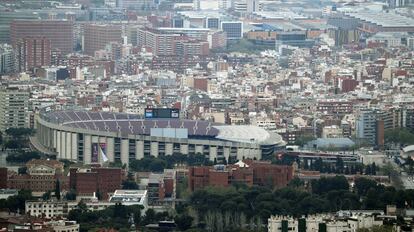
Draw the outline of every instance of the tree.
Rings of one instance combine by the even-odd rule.
[[[56,181],[55,192],[55,196],[57,199],[58,200],[62,199],[61,198],[61,191],[60,182],[58,178]]]
[[[67,192],[65,196],[66,200],[70,201],[75,200],[76,200],[76,191],[73,189],[69,189],[71,190]]]
[[[8,162],[17,163],[25,163],[33,159],[39,159],[41,158],[40,153],[34,151],[26,152],[22,151],[24,152],[17,152],[10,154],[6,157],[6,161]]]
[[[136,181],[126,180],[122,182],[122,189],[130,189],[130,190],[134,189],[138,189],[138,186],[136,182],[134,182]]]
[[[34,134],[35,132],[35,130],[30,128],[9,128],[5,131],[7,135],[12,137],[17,140],[21,139],[23,137],[30,136]]]
[[[377,167],[374,161],[371,165],[371,171],[372,175],[376,175]]]
[[[322,172],[323,168],[323,162],[321,157],[320,157],[315,161],[314,165],[314,169],[317,171]]]
[[[143,224],[146,225],[151,223],[155,223],[156,221],[156,215],[154,210],[153,209],[149,209],[145,212],[145,216],[143,220]]]
[[[32,192],[28,190],[20,190],[18,193],[18,195],[12,196],[9,197],[5,203],[7,208],[12,212],[24,212],[25,208],[25,202],[29,200],[33,200],[35,198],[32,196]]]
[[[341,157],[337,156],[336,160],[336,164],[335,164],[337,172],[339,173],[343,173],[344,165],[344,163]]]
[[[385,143],[388,144],[397,143],[405,145],[414,144],[414,134],[409,131],[408,129],[404,128],[394,128],[396,129],[385,130],[384,135]]]
[[[178,229],[181,231],[185,231],[191,228],[193,220],[195,220],[192,217],[187,214],[181,214],[183,215],[179,215],[174,218],[176,224]]]
[[[315,140],[315,137],[310,135],[302,135],[297,138],[296,137],[295,144],[296,145],[300,146],[302,147],[308,143],[309,142]]]
[[[365,168],[365,175],[372,175],[371,165],[367,165]]]
[[[19,167],[18,170],[18,174],[22,175],[27,173],[27,167]]]
[[[42,199],[45,201],[49,200],[51,196],[51,192],[49,191],[45,192],[42,196]]]
[[[375,189],[377,185],[376,181],[361,177],[355,180],[354,188],[358,194],[358,195],[362,196],[367,194],[368,190],[373,188]]]
[[[292,187],[297,188],[304,186],[304,183],[300,178],[296,177],[290,181],[288,185],[288,186]]]
[[[96,196],[98,200],[102,200],[102,194],[99,189],[97,189]]]

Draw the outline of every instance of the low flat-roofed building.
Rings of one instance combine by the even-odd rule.
[[[16,189],[0,189],[0,199],[6,199],[11,196],[15,196],[18,195],[18,190]]]
[[[148,208],[148,194],[147,190],[116,190],[112,196],[110,197],[109,202],[114,203],[121,203],[128,206],[131,205],[140,205],[144,206],[145,209]]]

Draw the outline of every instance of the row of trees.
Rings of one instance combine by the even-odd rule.
[[[358,163],[347,163],[346,165],[342,158],[338,156],[334,163],[323,162],[322,158],[314,159],[306,159],[305,157],[302,162],[299,157],[287,155],[283,155],[280,157],[269,157],[273,164],[292,165],[295,161],[301,169],[309,170],[318,171],[322,173],[332,173],[349,175],[350,174],[355,174],[359,173],[367,175],[376,175],[379,169],[375,163],[373,163],[370,165],[365,165]]]
[[[153,156],[145,157],[139,160],[134,160],[129,163],[129,169],[134,172],[148,171],[155,172],[161,172],[165,169],[173,168],[176,165],[183,164],[191,166],[209,165],[214,164],[207,158],[201,154],[188,155],[175,153],[172,155],[167,155],[169,156],[164,155],[156,157]]]
[[[11,196],[6,199],[0,199],[0,209],[6,209],[10,212],[24,212],[25,208],[25,202],[29,200],[33,200],[34,198],[30,190],[20,190],[16,196]]]
[[[384,137],[386,145],[387,144],[399,144],[404,146],[405,145],[410,145],[414,144],[414,133],[413,133],[409,130],[406,128],[396,128],[394,129],[386,130],[384,133]]]
[[[414,206],[414,190],[397,190],[392,187],[386,187],[366,178],[357,178],[353,189],[351,189],[344,175],[312,181],[307,189],[303,182],[295,178],[287,187],[276,190],[261,186],[248,187],[240,184],[226,188],[216,188],[210,187],[192,192],[187,201],[177,205],[175,212],[163,213],[157,213],[150,209],[142,216],[140,207],[116,205],[102,211],[87,211],[86,206],[81,203],[77,209],[70,212],[69,219],[78,221],[81,225],[81,231],[87,231],[97,227],[114,228],[126,232],[133,224],[138,227],[143,227],[148,224],[156,223],[161,220],[175,220],[177,227],[180,231],[214,231],[219,232],[242,231],[265,231],[267,219],[272,215],[289,215],[298,216],[319,213],[335,212],[339,210],[377,209],[384,210],[387,204],[394,204],[401,208]]]
[[[195,191],[191,196],[187,208],[194,208],[197,215],[193,217],[199,219],[198,223],[207,224],[211,219],[211,214],[215,214],[219,213],[222,215],[228,214],[237,215],[243,214],[247,222],[256,221],[258,215],[261,221],[265,222],[270,216],[275,214],[300,216],[302,215],[329,212],[334,212],[339,210],[376,209],[384,210],[387,204],[394,204],[401,208],[414,206],[414,190],[397,190],[392,187],[387,187],[377,184],[375,181],[364,178],[357,179],[355,183],[355,187],[352,191],[347,181],[343,175],[331,178],[323,178],[311,182],[311,191],[306,191],[302,182],[296,179],[292,181],[288,187],[273,191],[269,188],[256,186],[251,188],[243,187],[233,187],[225,189],[211,188]],[[213,227],[215,232],[221,226],[215,224]]]
[[[17,151],[10,154],[6,157],[6,161],[12,163],[25,163],[33,159],[39,159],[41,158],[41,154],[39,152],[35,151]]]
[[[9,149],[14,149],[14,150],[18,149],[22,149],[28,147],[28,137],[34,135],[35,131],[34,129],[28,128],[8,128],[5,132],[5,134],[1,136],[2,138],[2,143],[4,148]],[[7,139],[4,138],[6,137]]]
[[[86,205],[82,202],[78,204],[78,208],[69,212],[68,219],[70,220],[74,220],[81,224],[81,231],[89,231],[95,228],[103,227],[106,228],[114,228],[120,231],[130,231],[131,225],[134,224],[140,225],[142,219],[141,214],[142,207],[137,205],[133,206],[126,206],[119,204],[107,208],[107,209],[99,211],[88,211]]]

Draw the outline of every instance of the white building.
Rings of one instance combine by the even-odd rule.
[[[313,215],[296,219],[292,217],[286,216],[271,216],[268,220],[268,231],[271,232],[340,232],[355,232],[360,229],[365,228],[370,228],[374,226],[379,226],[383,224],[382,220],[377,218],[375,213],[358,213],[352,214],[352,213],[348,216],[342,217],[338,217],[334,215],[326,214],[317,215]]]
[[[21,90],[17,88],[1,88],[0,91],[0,131],[3,132],[9,128],[16,128],[27,127],[28,108],[29,92]]]
[[[147,190],[116,190],[109,200],[112,203],[122,203],[122,204],[127,206],[134,205],[140,205],[144,206],[144,210],[148,208],[148,197]]]
[[[52,218],[55,217],[67,217],[68,213],[72,210],[77,209],[78,205],[78,201],[44,201],[38,200],[40,201],[25,201],[25,213],[31,216],[38,217]],[[130,206],[131,205],[140,205],[144,206],[145,211],[148,207],[147,200],[148,198],[146,190],[116,190],[115,194],[110,198],[110,201],[93,201],[85,202],[86,206],[89,211],[98,211],[103,210],[118,203],[122,203],[122,205]]]

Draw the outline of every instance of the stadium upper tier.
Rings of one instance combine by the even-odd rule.
[[[144,119],[138,115],[122,113],[104,112],[76,111],[55,111],[42,114],[41,118],[46,121],[51,123],[73,128],[84,129],[92,131],[108,132],[112,132],[131,135],[151,135],[151,129],[158,128],[187,129],[189,138],[208,138],[213,139],[247,143],[254,143],[266,145],[283,143],[281,136],[277,134],[268,132],[261,128],[254,126],[239,126],[218,124],[207,121],[202,121],[182,119]]]

